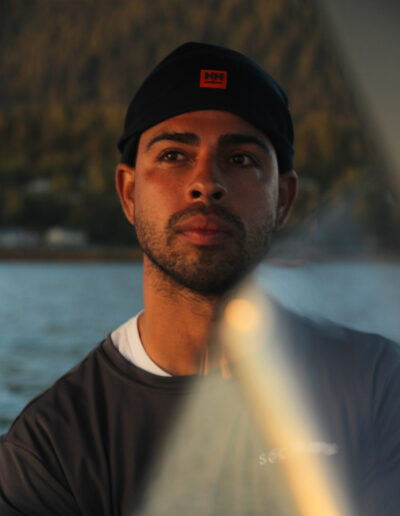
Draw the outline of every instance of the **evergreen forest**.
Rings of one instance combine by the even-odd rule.
[[[114,170],[119,158],[116,143],[121,133],[126,108],[138,86],[155,64],[179,44],[192,40],[225,45],[249,55],[274,76],[287,92],[294,119],[296,139],[295,167],[301,179],[298,202],[287,230],[288,234],[300,225],[311,234],[328,213],[339,235],[349,217],[372,234],[379,248],[394,250],[393,236],[400,219],[384,164],[363,114],[362,106],[349,81],[349,75],[322,17],[312,0],[150,0],[1,0],[0,9],[0,228],[23,227],[38,231],[54,226],[84,230],[93,244],[129,244],[134,242],[133,231],[122,215],[114,185]]]

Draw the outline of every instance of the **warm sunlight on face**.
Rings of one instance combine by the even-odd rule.
[[[181,285],[195,291],[212,294],[223,292],[232,285],[263,258],[268,250],[274,230],[281,225],[286,215],[280,200],[281,185],[275,151],[267,136],[242,118],[224,111],[205,110],[187,113],[171,118],[145,131],[140,139],[134,176],[133,197],[133,219],[139,242],[148,260]],[[289,198],[283,195],[285,207]]]

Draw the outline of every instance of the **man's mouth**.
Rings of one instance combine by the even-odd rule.
[[[235,230],[231,225],[217,216],[213,215],[207,215],[199,214],[191,217],[175,227],[177,233],[181,234],[191,242],[196,245],[203,246],[221,245],[225,243],[234,236]]]

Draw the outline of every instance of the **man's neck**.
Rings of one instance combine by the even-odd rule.
[[[209,345],[216,309],[219,302],[219,296],[205,296],[194,292],[179,285],[171,279],[145,258],[143,284],[144,311],[139,318],[139,332],[144,348],[152,360],[164,370],[174,375],[202,374],[211,366]]]

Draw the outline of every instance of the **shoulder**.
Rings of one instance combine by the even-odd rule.
[[[33,450],[42,454],[44,450],[50,448],[50,444],[53,439],[49,437],[50,432],[54,435],[65,435],[65,424],[70,430],[77,419],[84,417],[87,410],[87,400],[91,396],[96,384],[101,384],[95,377],[100,375],[102,367],[101,349],[103,342],[88,354],[83,360],[62,376],[50,387],[30,401],[14,421],[4,439],[8,443],[12,443],[16,446],[22,446],[27,450]]]
[[[291,342],[291,347],[298,363],[305,370],[313,390],[332,411],[337,419],[346,420],[349,427],[356,426],[373,447],[373,443],[384,442],[390,435],[400,443],[400,409],[398,401],[400,397],[400,345],[380,335],[358,331],[326,320],[315,320],[296,314],[283,311],[281,320],[285,321],[285,335]]]
[[[400,424],[400,412],[397,401],[400,395],[400,345],[380,335],[358,331],[323,319],[313,319],[279,308],[278,313],[279,326],[284,342],[289,342],[289,348],[298,366],[305,374],[312,390],[325,398],[326,403],[338,407],[338,413],[348,414],[349,418],[359,421],[365,428],[376,427],[375,422],[380,419],[379,429],[383,428],[382,422],[383,408],[392,407],[392,412]]]
[[[88,392],[87,380],[98,367],[100,346],[92,351],[84,360],[64,375],[49,388],[30,402],[12,424],[8,432],[0,441],[0,480],[1,490],[13,504],[25,514],[29,514],[31,510],[38,514],[77,514],[76,503],[70,491],[69,474],[74,466],[72,458],[74,453],[83,457],[87,451],[84,441],[77,434],[76,430],[80,419],[86,417]],[[38,491],[47,502],[42,506],[42,498],[37,496]]]
[[[385,371],[389,374],[400,365],[400,345],[378,334],[364,332],[344,326],[323,318],[313,318],[278,308],[278,319],[283,329],[283,336],[299,346],[300,351],[310,357],[312,356],[317,360],[323,360],[332,366],[340,363],[342,367],[351,367],[356,377],[358,372],[369,370],[371,374]]]
[[[140,371],[126,361],[113,344],[110,335],[101,342],[80,362],[62,376],[50,387],[30,401],[13,423],[7,435],[7,439],[20,440],[26,445],[32,434],[32,427],[39,434],[50,432],[55,436],[65,436],[66,428],[73,432],[76,427],[87,427],[92,426],[101,427],[99,419],[104,412],[118,407],[126,397],[121,394],[128,384],[130,396],[135,396],[141,385]]]
[[[118,352],[110,338],[106,338],[80,363],[53,384],[49,389],[29,403],[12,425],[8,433],[0,443],[0,484],[3,476],[13,474],[13,481],[7,483],[8,487],[20,489],[19,471],[23,470],[27,476],[27,485],[38,486],[45,478],[52,491],[72,492],[81,507],[91,507],[84,513],[103,514],[99,507],[102,499],[107,499],[106,507],[111,499],[124,499],[123,505],[132,495],[140,481],[149,457],[172,417],[182,394],[187,391],[187,383],[174,378],[159,378],[135,367]],[[114,494],[105,493],[101,486],[109,485],[112,480],[116,490]],[[55,510],[50,514],[65,514],[61,511]],[[34,493],[26,499],[36,499]],[[111,514],[106,508],[104,514]]]
[[[85,450],[85,454],[101,458],[105,453],[104,445],[111,435],[122,434],[129,428],[132,436],[139,432],[144,420],[152,418],[162,426],[163,419],[168,420],[181,399],[189,390],[189,382],[179,378],[166,378],[158,377],[141,370],[126,360],[115,347],[109,335],[78,364],[55,382],[51,387],[30,402],[12,424],[3,441],[9,445],[20,446],[38,456],[57,470],[68,468],[73,456],[79,460],[79,450]]]

